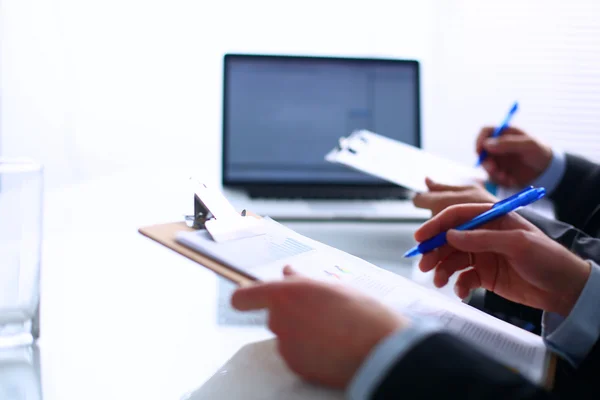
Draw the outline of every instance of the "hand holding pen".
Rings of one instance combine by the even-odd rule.
[[[502,122],[498,127],[494,128],[490,136],[493,140],[501,136],[508,127],[512,119],[518,110],[518,102],[515,102],[507,114]],[[477,162],[476,167],[481,165],[483,161],[487,158],[488,154],[485,148],[478,151],[479,157]]]
[[[566,316],[571,311],[588,279],[591,269],[590,264],[578,257],[562,246],[548,237],[540,230],[517,213],[511,212],[489,222],[479,229],[461,231],[454,228],[490,210],[491,204],[463,204],[449,207],[422,225],[415,233],[415,239],[421,243],[446,231],[447,244],[425,254],[420,261],[419,266],[422,272],[434,271],[434,284],[438,287],[445,286],[453,274],[459,273],[454,290],[463,299],[472,290],[480,287],[492,291],[509,300]]]
[[[480,164],[487,171],[491,181],[502,186],[511,188],[524,186],[531,183],[543,173],[552,161],[553,153],[551,148],[518,128],[510,127],[509,122],[518,108],[516,102],[501,125],[497,127],[486,127],[481,130],[476,141],[476,151],[479,156]]]

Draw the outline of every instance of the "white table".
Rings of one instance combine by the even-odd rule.
[[[176,399],[199,386],[244,344],[273,336],[262,325],[231,325],[237,317],[223,302],[230,287],[219,283],[220,277],[138,234],[137,227],[180,219],[192,208],[191,197],[182,185],[187,175],[178,171],[139,174],[131,172],[49,192],[46,197],[42,276],[41,338],[39,342],[41,384],[44,400],[114,399]],[[302,233],[346,250],[406,276],[413,274],[410,264],[400,263],[402,252],[413,244],[411,235],[416,225],[386,224],[295,223],[290,226]],[[1,365],[0,388],[10,383],[28,390],[35,390],[37,367],[14,363]]]

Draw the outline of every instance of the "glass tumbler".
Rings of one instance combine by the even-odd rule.
[[[42,221],[43,174],[42,166],[32,161],[21,159],[0,159],[0,347],[20,346],[33,343],[39,336],[40,272]]]

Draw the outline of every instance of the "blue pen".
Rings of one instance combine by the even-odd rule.
[[[515,102],[509,111],[501,125],[497,127],[492,134],[490,138],[496,138],[501,135],[504,130],[508,127],[512,118],[518,109],[518,102]],[[479,156],[479,158],[476,164],[476,167],[480,166],[487,156],[488,155],[486,150],[482,150]]]
[[[491,209],[481,214],[469,221],[455,228],[457,230],[471,230],[509,213],[519,208],[530,204],[544,197],[546,192],[545,188],[535,188],[531,186],[518,193],[494,204]],[[415,256],[419,254],[424,254],[442,246],[447,243],[446,236],[447,232],[443,232],[423,242],[406,252],[403,256],[407,258]]]

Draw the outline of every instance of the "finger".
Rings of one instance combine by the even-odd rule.
[[[429,193],[418,193],[413,196],[412,201],[415,207],[420,208],[428,208],[424,205],[428,203],[428,201]]]
[[[520,230],[507,230],[503,231],[499,230],[480,229],[468,231],[458,231],[453,229],[447,232],[447,240],[450,245],[458,250],[465,252],[477,253],[486,252],[492,252],[507,255],[513,254],[513,250],[521,248],[523,244],[524,236],[527,232]]]
[[[413,199],[413,204],[419,208],[432,210],[434,208],[440,207],[440,203],[442,202],[452,195],[453,192],[426,192],[415,195]]]
[[[465,190],[470,188],[470,186],[456,186],[444,184],[436,182],[430,178],[426,176],[425,182],[429,190],[433,192],[442,191],[460,191]]]
[[[476,289],[481,287],[481,280],[476,269],[475,268],[462,272],[458,277],[454,289],[457,296],[462,299],[466,298],[472,290]]]
[[[503,135],[499,137],[486,139],[483,143],[484,149],[490,153],[495,155],[518,154],[522,154],[528,152],[535,143],[531,137],[518,135]]]
[[[492,207],[492,204],[461,204],[448,207],[440,213],[426,222],[420,227],[417,230],[414,235],[416,241],[421,242],[430,238],[440,233],[456,227],[459,225],[488,210]]]
[[[461,251],[454,251],[447,257],[438,264],[435,270],[434,282],[438,288],[445,286],[452,275],[457,272],[468,268],[470,263],[469,254]]]
[[[428,209],[432,211],[434,215],[435,215],[444,209],[452,205],[459,204],[468,203],[472,201],[468,191],[445,191],[443,192],[433,192],[423,193],[417,196],[413,200],[413,204],[418,208]]]
[[[450,246],[443,246],[423,255],[419,263],[419,269],[423,272],[428,272],[435,268],[441,261],[447,259],[449,255],[456,251]]]
[[[479,154],[483,149],[483,142],[492,135],[495,128],[490,126],[485,126],[487,127],[482,128],[479,133],[476,140],[476,153]]]
[[[268,308],[271,303],[271,300],[277,288],[277,282],[270,283],[258,284],[257,285],[239,288],[234,292],[231,299],[231,303],[234,308],[240,311],[258,310],[261,309]]]

